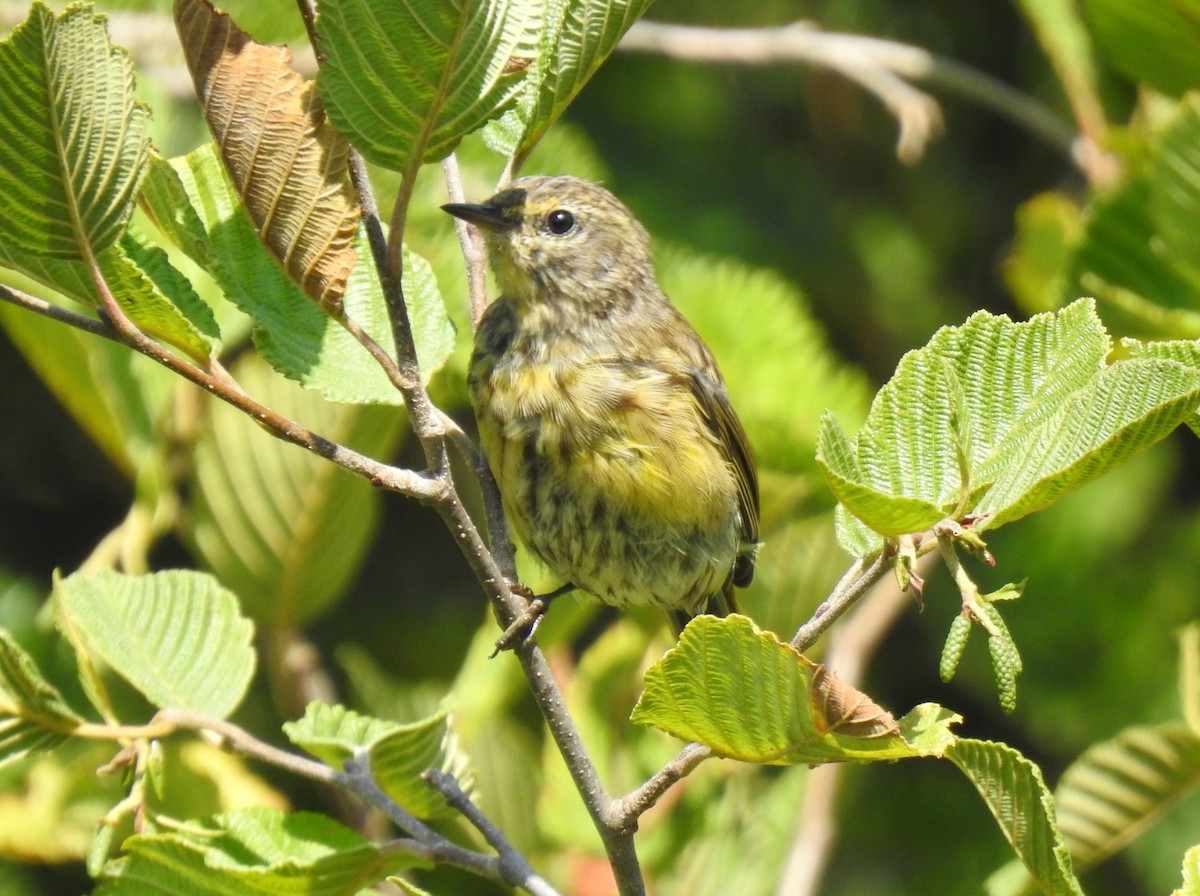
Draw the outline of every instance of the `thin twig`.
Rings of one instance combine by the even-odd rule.
[[[446,488],[443,482],[415,471],[389,466],[323,437],[246,395],[240,388],[231,388],[224,377],[214,375],[180,358],[143,334],[128,320],[104,283],[102,295],[107,294],[105,312],[110,322],[98,321],[67,310],[7,286],[0,285],[0,299],[55,320],[132,348],[244,412],[278,437],[307,449],[382,487],[428,503],[437,501],[444,495]]]
[[[881,552],[873,558],[864,558],[855,562],[835,587],[828,598],[819,605],[811,618],[800,627],[791,641],[791,645],[802,652],[810,647],[824,631],[853,605],[891,566],[891,561]]]
[[[1035,100],[995,78],[912,45],[859,35],[824,32],[811,22],[799,22],[777,27],[754,29],[725,29],[667,24],[643,20],[634,24],[618,46],[624,51],[661,53],[676,58],[701,61],[758,64],[786,61],[816,64],[835,70],[877,96],[898,119],[902,128],[897,152],[904,161],[914,161],[923,150],[926,142],[937,133],[941,113],[932,99],[904,84],[904,79],[951,92],[985,106],[1048,143],[1075,162],[1076,133],[1065,121]]]
[[[505,882],[522,888],[536,896],[557,896],[557,892],[541,876],[536,874],[528,862],[513,846],[504,835],[479,809],[469,798],[452,775],[438,769],[428,769],[423,776],[427,784],[441,793],[450,805],[464,816],[483,836],[486,842],[496,850],[499,860],[501,877]]]
[[[483,239],[477,228],[470,226],[466,221],[454,218],[455,229],[466,264],[467,282],[472,324],[477,325],[487,305],[486,276],[486,256]],[[462,185],[461,176],[456,155],[452,153],[442,163],[448,198],[453,203],[463,203],[467,201]]]

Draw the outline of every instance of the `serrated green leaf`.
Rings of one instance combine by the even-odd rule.
[[[1132,358],[1146,357],[1174,361],[1200,371],[1200,340],[1150,341],[1144,342],[1131,339],[1123,339],[1120,344],[1122,349]],[[1185,422],[1196,434],[1200,436],[1200,409],[1187,418]]]
[[[996,476],[991,489],[976,506],[976,512],[990,515],[989,528],[1007,523],[1047,506],[1126,461],[1169,434],[1194,411],[1200,396],[1200,372],[1172,361],[1134,359],[1114,362],[1052,414],[1024,434],[1019,451],[1014,443],[1006,447],[1016,450]]]
[[[291,282],[258,240],[211,143],[174,160],[152,159],[143,196],[148,211],[161,229],[217,281],[226,296],[255,320],[254,341],[261,354],[277,371],[336,402],[400,404],[403,398],[363,347]],[[454,345],[454,332],[430,268],[420,257],[406,249],[403,256],[405,293],[423,377],[426,381],[443,363]],[[354,243],[360,259],[351,272],[344,297],[344,312],[385,347],[393,344],[387,311],[361,227]]]
[[[1158,820],[1178,799],[1200,786],[1200,736],[1180,723],[1167,723],[1127,728],[1113,738],[1088,748],[1064,773],[1055,790],[1058,824],[1076,866],[1081,872],[1096,865],[1124,847]]]
[[[0,45],[0,90],[6,98],[0,106],[0,194],[6,198],[0,206],[0,229],[14,248],[61,258],[81,258],[114,244],[126,227],[146,160],[148,108],[133,99],[133,68],[127,53],[110,45],[103,16],[96,15],[89,4],[75,3],[57,17],[41,2],[34,2],[28,18]]]
[[[518,167],[548,128],[577,95],[615,47],[628,28],[645,12],[653,0],[549,0],[544,6],[535,57],[527,68],[516,108],[492,125],[485,136],[491,148],[515,157]]]
[[[316,28],[320,36],[319,49],[325,56],[317,81],[332,121],[370,161],[401,172],[421,162],[440,160],[450,153],[462,137],[499,115],[510,105],[521,82],[521,66],[527,63],[527,30],[535,5],[508,0],[419,3],[408,0],[328,0],[320,5]]]
[[[90,659],[103,661],[157,706],[184,709],[220,718],[230,715],[242,699],[254,670],[255,654],[250,643],[254,629],[250,621],[240,615],[235,596],[209,575],[187,570],[173,570],[142,576],[129,576],[106,570],[93,574],[74,574],[56,583],[55,598],[60,626],[70,633],[74,646]]]
[[[196,444],[192,481],[193,507],[184,524],[184,535],[214,574],[238,594],[246,613],[275,629],[302,625],[317,617],[345,595],[376,532],[384,496],[368,482],[321,457],[271,436],[243,413],[221,402],[209,405],[207,435]],[[298,419],[323,436],[374,457],[389,457],[397,444],[404,415],[395,408],[332,404],[274,373],[256,357],[248,356],[232,370],[242,385],[259,400],[290,419]]]
[[[327,816],[306,812],[287,813],[265,809],[249,809],[216,816],[173,833],[131,837],[123,843],[124,856],[106,865],[96,896],[173,896],[180,893],[207,894],[214,896],[295,896],[300,893],[319,893],[323,896],[353,896],[367,886],[416,863],[410,856],[393,849],[376,846]]]
[[[0,767],[19,760],[34,752],[46,751],[65,741],[75,727],[84,721],[67,705],[60,692],[45,680],[33,660],[15,641],[7,631],[0,629]]]
[[[1141,0],[1088,0],[1086,8],[1096,38],[1116,67],[1134,81],[1147,82],[1158,91],[1175,97],[1200,85],[1200,8],[1193,4],[1177,2],[1145,2]]]
[[[853,760],[867,761],[939,754],[947,742],[919,727],[905,734],[889,714],[856,689],[846,686],[824,667],[810,661],[769,632],[762,632],[746,617],[735,615],[723,618],[699,616],[686,627],[677,645],[645,674],[645,689],[632,714],[634,723],[653,726],[682,739],[704,743],[720,756],[768,764],[816,763]],[[944,732],[954,718],[943,714],[932,723]]]
[[[1200,386],[1196,371],[1171,361],[1127,360],[1104,365],[1110,346],[1091,301],[1081,300],[1056,313],[1039,315],[1022,324],[979,311],[960,327],[942,328],[925,347],[903,357],[894,376],[876,397],[865,424],[851,442],[829,418],[821,430],[818,460],[833,490],[847,510],[878,533],[889,537],[922,530],[954,511],[983,517],[980,529],[998,526],[1051,504],[1164,437],[1196,407]]]
[[[315,702],[309,704],[302,719],[284,724],[283,731],[291,741],[330,766],[342,770],[347,760],[360,753],[366,753],[372,778],[378,787],[395,802],[416,816],[426,818],[453,813],[441,794],[425,785],[420,775],[430,768],[442,770],[454,775],[465,791],[470,792],[472,782],[465,756],[459,749],[449,721],[449,712],[444,709],[427,718],[405,724],[365,716],[342,707]]]
[[[946,750],[945,756],[962,771],[976,788],[1007,839],[1041,890],[1048,896],[1082,896],[1082,891],[1072,869],[1071,860],[1061,834],[1055,825],[1053,800],[1044,782],[1040,769],[1018,752],[1005,744],[960,738]]]

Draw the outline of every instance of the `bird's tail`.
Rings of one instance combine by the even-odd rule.
[[[672,627],[677,638],[694,616],[705,614],[721,617],[740,612],[732,583],[728,581],[721,590],[710,596],[702,609],[697,613],[692,613],[682,610],[668,610],[668,616]]]

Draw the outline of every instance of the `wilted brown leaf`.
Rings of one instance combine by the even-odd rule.
[[[302,289],[331,313],[339,316],[347,279],[356,259],[353,243],[360,212],[347,170],[348,143],[326,119],[324,106],[315,86],[290,68],[291,54],[286,48],[259,44],[206,0],[175,0],[175,21],[202,108],[233,182],[262,240]]]
[[[898,728],[892,715],[872,700],[864,693],[842,681],[836,674],[823,665],[815,665],[811,696],[815,710],[818,715],[817,724],[824,730],[855,737],[878,737],[898,734]]]

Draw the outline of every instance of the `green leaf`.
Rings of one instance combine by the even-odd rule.
[[[197,443],[191,485],[194,502],[183,533],[210,570],[239,596],[245,611],[258,621],[279,628],[306,624],[345,595],[377,530],[384,495],[361,478],[315,454],[271,436],[246,415],[222,402],[208,407],[208,436]],[[258,359],[249,355],[232,370],[241,384],[259,400],[286,417],[300,420],[323,436],[374,457],[389,457],[396,445],[404,416],[394,408],[333,404],[277,375]]]
[[[1003,268],[1005,282],[1024,311],[1032,313],[1054,310],[1062,305],[1069,292],[1068,272],[1074,250],[1082,236],[1083,224],[1082,212],[1075,202],[1060,193],[1042,193],[1023,203],[1016,211],[1016,234]]]
[[[1135,81],[1149,83],[1154,89],[1172,96],[1178,96],[1200,85],[1200,6],[1192,2],[1146,2],[1142,0],[1088,0],[1086,6],[1094,34],[1116,68]]]
[[[55,598],[60,625],[89,660],[100,659],[159,707],[184,709],[223,719],[239,705],[254,669],[255,653],[250,643],[254,626],[239,613],[236,598],[209,575],[187,570],[174,570],[142,576],[129,576],[106,570],[93,574],[74,574],[56,583]]]
[[[1200,844],[1188,850],[1184,858],[1182,876],[1183,874],[1183,886],[1175,891],[1171,896],[1200,896]]]
[[[461,138],[503,112],[510,105],[521,82],[520,68],[529,61],[527,33],[535,5],[514,0],[438,0],[327,0],[320,5],[316,26],[324,59],[317,79],[332,121],[368,159],[384,167],[404,171],[422,162],[441,160],[453,150]]]
[[[323,896],[352,896],[371,884],[418,863],[398,850],[374,845],[329,817],[307,812],[283,812],[258,808],[222,814],[171,833],[150,836],[134,835],[123,843],[124,856],[105,866],[97,896],[172,896],[182,893],[222,896],[293,896],[300,893],[319,893]]]
[[[74,3],[56,18],[42,2],[34,2],[28,18],[0,45],[0,88],[5,98],[0,108],[0,231],[14,248],[61,258],[83,258],[116,242],[126,226],[146,160],[148,108],[133,100],[133,69],[127,53],[110,45],[103,17],[93,13],[89,4]]]
[[[1041,891],[1049,896],[1082,896],[1082,891],[1072,869],[1070,857],[1062,836],[1055,825],[1053,800],[1044,782],[1039,768],[1015,750],[1005,744],[960,738],[945,751],[945,757],[958,766],[976,788],[996,820],[1006,838],[1028,870]]]
[[[346,762],[360,753],[365,753],[373,780],[389,798],[416,816],[424,818],[454,814],[441,795],[424,784],[421,774],[429,769],[439,769],[454,775],[467,793],[473,785],[466,758],[459,748],[449,721],[449,711],[444,709],[424,719],[405,724],[365,716],[342,707],[315,702],[309,704],[302,719],[284,724],[283,730],[292,742],[332,767],[342,771]]]
[[[827,415],[820,435],[818,460],[832,489],[847,510],[873,531],[889,537],[920,531],[950,514],[983,516],[979,529],[994,527],[1045,507],[1162,439],[1195,408],[1200,392],[1198,372],[1172,361],[1133,359],[1104,364],[1110,343],[1090,301],[1081,299],[1056,314],[1041,314],[1022,324],[979,311],[962,326],[939,329],[927,346],[903,356],[894,376],[877,395],[866,422],[852,442]],[[869,539],[856,537],[842,542],[846,547],[868,545]]]
[[[1154,358],[1173,361],[1200,371],[1200,340],[1150,341],[1144,342],[1131,339],[1123,339],[1120,343],[1121,349],[1129,354],[1130,358]],[[1196,434],[1200,436],[1200,410],[1196,410],[1186,419],[1186,423]]]
[[[1148,829],[1182,797],[1200,785],[1200,736],[1180,723],[1128,727],[1113,738],[1090,747],[1064,772],[1054,793],[1058,825],[1076,868],[1083,873],[1116,853]]]
[[[916,756],[940,755],[952,739],[947,727],[958,718],[934,706],[915,711],[900,724],[864,694],[846,685],[824,667],[812,662],[769,632],[760,631],[747,617],[736,615],[721,619],[709,616],[696,617],[684,630],[678,644],[646,673],[644,693],[633,711],[633,722],[658,728],[677,737],[706,744],[719,755],[751,762],[778,764],[887,760]]]
[[[628,28],[645,12],[653,0],[549,0],[545,5],[535,58],[526,70],[517,107],[489,127],[485,135],[490,147],[502,154],[514,156],[518,167],[548,128],[574,99],[615,47]]]
[[[164,251],[152,244],[134,230],[130,230],[114,245],[99,253],[97,259],[100,270],[117,303],[142,331],[178,347],[199,360],[206,359],[219,339],[219,331],[210,309],[200,299],[185,276],[172,266]],[[101,300],[86,264],[80,261],[40,256],[13,250],[0,239],[0,265],[23,274],[69,298],[90,308],[100,307]]]
[[[401,404],[402,398],[364,348],[292,283],[257,238],[212,144],[207,144],[187,155],[170,161],[153,157],[143,198],[156,225],[218,282],[227,297],[255,320],[254,341],[261,354],[277,371],[336,402]],[[453,349],[454,333],[431,271],[425,260],[406,250],[403,257],[405,293],[423,378],[428,380]],[[392,345],[391,328],[381,290],[361,227],[354,243],[359,260],[351,272],[344,297],[345,316],[357,322],[384,347]]]
[[[31,753],[49,750],[66,740],[74,728],[84,720],[68,706],[59,691],[45,680],[33,660],[15,641],[7,631],[0,629],[0,768],[24,758]]]

